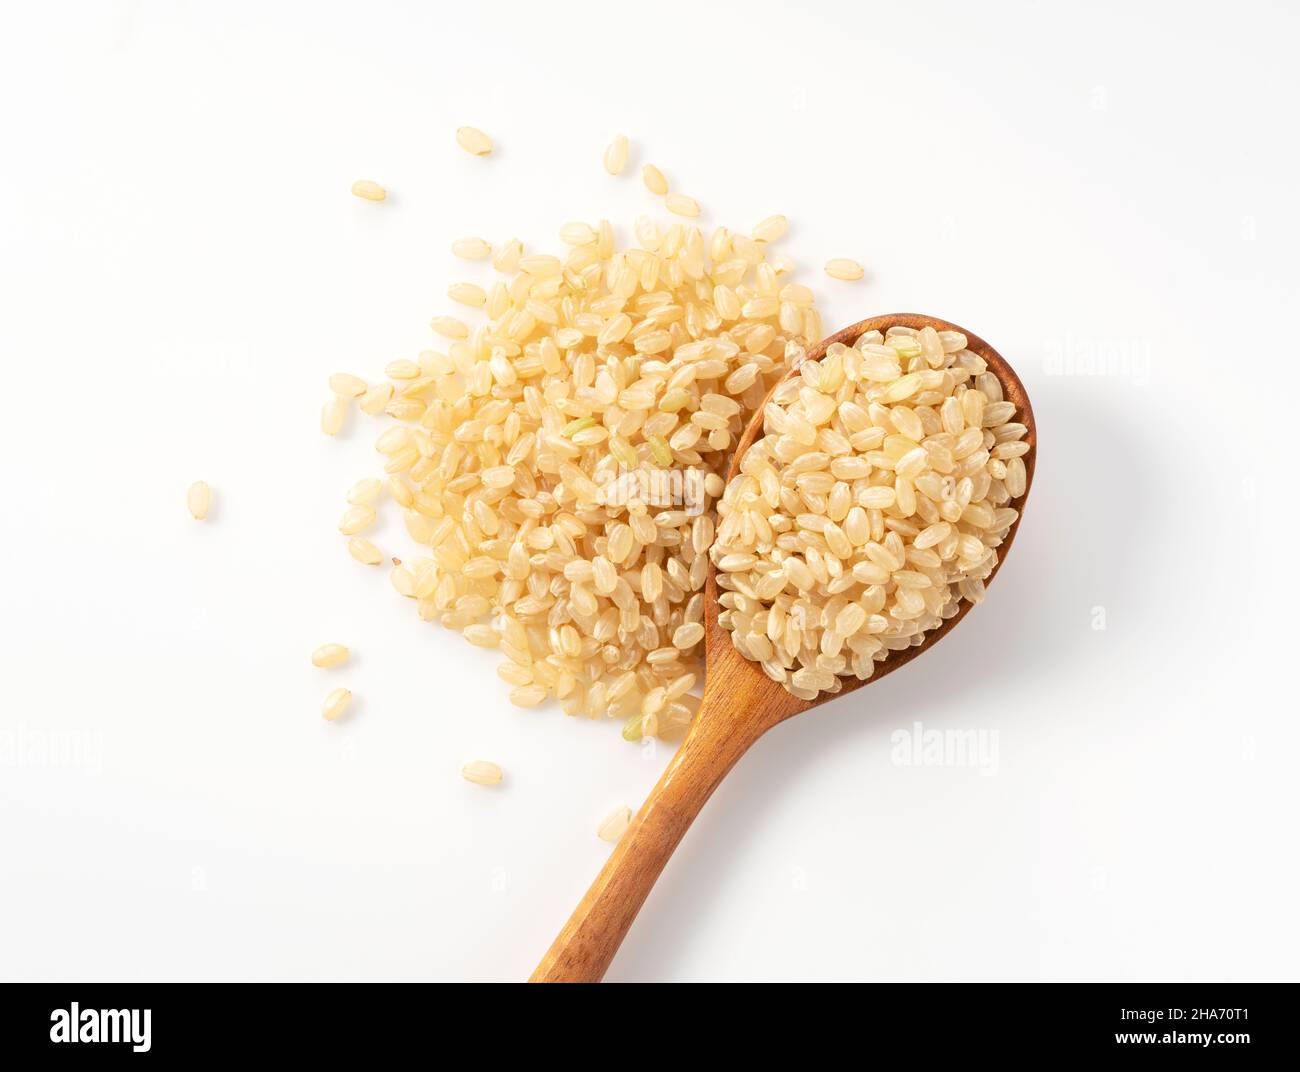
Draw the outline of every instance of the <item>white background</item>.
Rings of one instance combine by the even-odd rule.
[[[0,702],[0,976],[10,979],[519,979],[526,976],[609,852],[594,827],[614,805],[638,805],[670,756],[623,743],[616,725],[509,707],[489,655],[418,619],[383,576],[349,560],[335,526],[349,484],[377,471],[370,418],[333,442],[316,430],[329,372],[367,375],[426,346],[448,283],[488,274],[449,258],[450,240],[470,233],[555,249],[560,223],[609,215],[622,235],[653,202],[634,176],[651,159],[716,222],[743,228],[776,211],[793,220],[782,249],[807,267],[829,330],[874,313],[926,311],[971,327],[1017,367],[1037,408],[1041,459],[1025,524],[987,603],[920,663],[769,734],[736,769],[683,843],[612,968],[610,979],[1241,979],[1297,976],[1295,546],[1297,14],[1282,4],[604,3],[583,4],[5,4],[0,39],[0,483],[4,496]],[[979,731],[998,751],[985,765],[907,766],[893,742],[920,731]],[[619,131],[634,139],[632,163],[620,181],[600,169],[602,148]],[[185,512],[185,487],[201,477],[216,490],[213,517],[199,526]],[[488,791],[458,778],[464,759],[499,761],[508,781]],[[356,658],[343,670],[314,670],[307,655],[325,640],[351,644]],[[858,285],[828,281],[818,268],[830,255],[860,258],[870,275]],[[452,140],[465,123],[497,138],[492,158],[471,159]],[[346,721],[323,723],[320,700],[341,683],[358,697]],[[382,206],[348,196],[360,176],[390,187]],[[375,538],[395,549],[405,537],[391,517]]]

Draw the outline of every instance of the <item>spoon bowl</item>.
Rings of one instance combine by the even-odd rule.
[[[962,621],[974,605],[963,599],[956,614],[926,634],[923,643],[889,654],[866,680],[842,678],[840,691],[805,701],[793,695],[735,649],[727,630],[718,623],[718,585],[711,565],[705,587],[705,640],[706,674],[701,708],[676,754],[589,890],[531,977],[531,981],[599,982],[654,883],[695,816],[736,760],[767,730],[789,718],[881,679],[930,649]],[[804,361],[820,359],[835,342],[851,346],[865,332],[899,326],[961,332],[967,339],[967,348],[983,359],[1002,385],[1004,399],[1016,405],[1016,420],[1026,425],[1025,490],[1015,503],[1020,513],[998,549],[998,561],[985,583],[990,583],[1006,559],[1022,519],[1033,476],[1036,453],[1036,425],[1027,392],[1011,366],[983,339],[945,320],[920,314],[893,314],[860,321],[824,339],[809,351]],[[736,446],[727,480],[735,476],[745,451],[763,434],[763,410],[760,406]],[[796,365],[786,378],[799,374]]]

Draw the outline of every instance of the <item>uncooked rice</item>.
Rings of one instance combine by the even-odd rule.
[[[474,308],[482,308],[486,303],[486,291],[481,287],[473,283],[464,282],[451,285],[448,290],[448,297],[455,302]]]
[[[210,510],[212,494],[209,485],[203,481],[197,481],[190,486],[187,492],[187,508],[195,520],[205,520]]]
[[[351,193],[358,198],[374,202],[381,202],[385,200],[387,195],[384,187],[370,180],[358,180],[351,186]]]
[[[368,386],[365,381],[358,377],[344,373],[339,373],[331,376],[329,380],[330,389],[337,395],[347,398],[358,398],[364,394]]]
[[[630,825],[632,818],[631,808],[624,806],[614,809],[598,826],[597,835],[600,839],[613,844],[620,840]]]
[[[788,221],[784,215],[773,215],[762,220],[755,227],[751,236],[757,242],[773,242],[783,237],[787,229]]]
[[[376,520],[376,512],[374,508],[366,504],[352,505],[345,512],[339,522],[339,530],[342,534],[350,536],[359,533],[370,526]]]
[[[347,688],[340,688],[333,691],[327,696],[322,709],[322,717],[328,721],[335,721],[343,715],[352,699],[352,694]]]
[[[350,655],[349,649],[345,645],[330,643],[318,647],[312,654],[312,662],[314,666],[321,668],[332,668],[340,665],[347,661]]]
[[[615,137],[605,151],[603,159],[603,166],[610,175],[617,176],[621,173],[626,163],[629,152],[629,141],[626,136],[620,135]]]
[[[696,200],[679,193],[668,194],[665,200],[665,207],[671,212],[677,215],[689,218],[699,217],[700,213],[700,205]]]
[[[777,388],[764,410],[763,434],[746,452],[719,505],[720,524],[711,552],[721,590],[719,624],[729,630],[736,649],[802,700],[839,690],[845,677],[867,680],[888,654],[923,643],[925,634],[956,614],[962,599],[978,603],[1017,510],[1008,505],[1025,492],[1026,425],[1014,421],[1015,406],[1004,400],[1001,384],[960,333],[897,326],[864,334],[852,347],[837,343]]]
[[[720,227],[707,234],[685,220],[667,226],[643,216],[635,225],[635,244],[620,249],[609,221],[565,225],[562,255],[541,255],[513,239],[496,247],[492,265],[502,277],[482,289],[452,288],[488,320],[473,328],[455,317],[437,316],[431,326],[444,341],[413,359],[389,363],[386,382],[368,385],[357,400],[363,412],[397,419],[378,438],[388,494],[402,511],[407,533],[422,551],[394,568],[391,582],[423,619],[460,631],[473,645],[501,652],[500,674],[515,704],[530,708],[556,697],[570,716],[622,718],[627,740],[680,733],[689,724],[700,701],[688,691],[702,674],[704,585],[716,523],[715,507],[734,445],[767,392],[822,331],[811,290],[788,280],[792,262],[770,258],[767,244],[784,232],[784,216],[765,219],[752,238]],[[377,565],[384,553],[359,534],[375,522],[375,495],[354,493],[339,526],[354,559]],[[648,164],[642,173],[651,190],[668,191],[661,173]],[[457,253],[479,255],[486,246],[457,244]]]
[[[362,537],[353,537],[348,544],[348,550],[352,557],[365,565],[377,565],[383,561],[383,555],[377,546],[370,541]]]
[[[353,485],[347,494],[347,501],[354,505],[371,505],[382,495],[383,485],[377,478],[364,478]]]
[[[843,281],[856,281],[862,279],[865,273],[862,265],[855,261],[847,258],[834,258],[826,263],[825,268],[826,274],[832,278]]]
[[[482,156],[490,154],[494,148],[492,139],[484,132],[476,128],[467,126],[459,128],[456,133],[456,141],[461,148],[474,155]]]
[[[492,249],[491,245],[481,238],[469,237],[454,241],[451,248],[453,255],[462,259],[474,261],[485,260],[491,255]]]
[[[644,184],[650,192],[659,196],[666,196],[669,192],[669,184],[662,171],[654,165],[648,163],[643,166],[642,175]]]
[[[322,408],[320,425],[322,430],[326,435],[333,436],[338,434],[345,424],[348,411],[348,401],[347,397],[335,394],[326,401]]]
[[[503,772],[501,767],[489,761],[475,760],[466,763],[462,768],[461,772],[466,781],[482,785],[497,785],[503,780]]]

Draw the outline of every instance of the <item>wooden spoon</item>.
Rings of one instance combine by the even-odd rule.
[[[962,600],[958,613],[927,634],[923,644],[890,654],[867,681],[845,678],[840,692],[805,701],[793,696],[735,649],[726,630],[718,625],[718,590],[711,566],[706,586],[706,674],[702,704],[680,748],[582,900],[531,977],[534,982],[600,982],[652,886],[695,817],[731,767],[762,734],[788,718],[878,680],[927,651],[961,622],[973,605]],[[819,359],[833,342],[852,345],[861,334],[897,325],[963,332],[969,349],[983,358],[1002,384],[1005,399],[1015,404],[1017,419],[1027,426],[1026,490],[1016,505],[1022,515],[1035,467],[1036,427],[1027,392],[1013,370],[993,348],[969,331],[934,317],[908,313],[869,318],[829,336],[809,352],[807,359]],[[741,456],[762,431],[761,406],[737,444],[728,478],[735,476]],[[1021,520],[1017,518],[999,549],[997,570],[1005,560]]]

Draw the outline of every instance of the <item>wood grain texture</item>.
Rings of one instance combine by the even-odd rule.
[[[870,680],[845,679],[841,692],[805,702],[791,695],[735,650],[725,629],[718,625],[717,582],[711,567],[706,585],[706,677],[702,705],[683,743],[594,882],[530,979],[542,982],[597,982],[602,978],[653,885],[694,818],[733,765],[764,732],[788,718],[878,680],[929,650],[962,621],[973,605],[964,601],[956,615],[928,634],[925,643],[894,654],[880,664]],[[1016,405],[1017,419],[1027,426],[1026,493],[1016,507],[1022,512],[999,549],[999,561],[986,583],[990,583],[1004,562],[1020,525],[1033,477],[1037,444],[1035,419],[1026,390],[1012,368],[986,342],[965,329],[938,318],[917,314],[890,314],[858,322],[826,338],[808,353],[808,361],[817,359],[836,341],[851,345],[862,333],[895,325],[959,331],[967,336],[969,349],[981,356],[1003,384],[1004,397]],[[762,433],[761,407],[736,446],[729,477],[734,475],[744,451]]]

